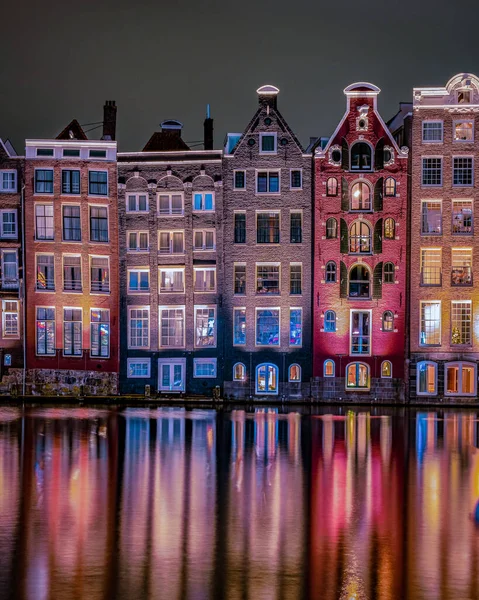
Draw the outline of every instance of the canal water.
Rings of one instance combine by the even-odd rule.
[[[245,599],[396,600],[479,599],[479,432],[477,412],[466,410],[321,409],[315,415],[272,409],[216,411],[173,408],[0,408],[0,599],[40,600]]]

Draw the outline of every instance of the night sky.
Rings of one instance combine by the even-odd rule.
[[[10,138],[20,154],[24,152],[24,138],[54,138],[73,117],[83,124],[101,121],[104,100],[116,100],[118,107],[118,137],[121,150],[140,150],[163,119],[176,118],[184,123],[184,139],[188,142],[201,140],[206,103],[210,103],[215,123],[215,147],[221,147],[226,132],[243,131],[256,108],[256,89],[267,82],[280,88],[278,107],[305,146],[311,136],[331,134],[345,109],[344,87],[357,80],[368,81],[380,86],[379,108],[385,120],[395,114],[399,101],[411,101],[413,86],[444,85],[457,71],[479,73],[478,3],[474,0],[421,0],[398,2],[387,0],[334,0],[330,2],[295,0],[244,0],[240,2],[192,0],[137,2],[123,0],[39,1],[13,1],[2,12],[2,48],[0,96],[0,138]],[[99,137],[102,129],[97,129],[88,135]]]

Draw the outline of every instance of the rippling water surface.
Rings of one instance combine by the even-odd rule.
[[[324,600],[403,599],[465,600],[479,598],[479,522],[479,478],[478,419],[476,411],[417,411],[321,409],[315,416],[269,409],[222,412],[163,408],[99,409],[65,408],[0,408],[0,598],[27,600],[191,599],[222,598],[228,599],[312,598]]]

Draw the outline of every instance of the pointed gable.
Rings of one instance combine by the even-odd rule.
[[[72,140],[70,139],[79,140],[88,140],[86,135],[81,126],[75,118],[66,126],[56,138],[56,139],[61,140]]]

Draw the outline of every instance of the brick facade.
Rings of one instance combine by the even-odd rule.
[[[309,398],[311,375],[311,302],[312,284],[311,261],[312,226],[311,199],[311,156],[307,155],[277,108],[277,87],[265,86],[258,90],[259,108],[242,134],[228,134],[223,161],[225,223],[223,315],[225,330],[225,346],[224,395],[229,398]]]
[[[443,87],[414,89],[411,219],[411,252],[410,275],[411,284],[410,397],[414,400],[426,401],[449,400],[460,397],[463,402],[477,397],[477,366],[479,359],[479,299],[474,291],[476,283],[479,279],[479,247],[476,220],[479,209],[477,132],[479,127],[479,79],[473,75],[463,73],[455,76]],[[428,158],[436,159],[435,165],[429,162]],[[447,370],[446,363],[456,363]]]
[[[345,399],[359,401],[381,400],[398,401],[404,398],[405,335],[406,331],[406,276],[408,181],[408,148],[399,148],[377,111],[378,88],[369,84],[355,84],[346,88],[347,110],[333,135],[326,144],[317,143],[314,155],[315,182],[314,307],[314,357],[315,397],[326,400]]]
[[[122,315],[120,380],[122,393],[148,393],[166,396],[181,394],[203,394],[211,397],[214,386],[222,384],[224,343],[220,316],[223,284],[223,216],[221,151],[191,151],[181,138],[181,123],[168,121],[162,124],[163,130],[154,134],[141,153],[119,153],[119,190],[120,282]],[[131,289],[131,271],[140,267],[149,272],[149,289],[139,293]],[[134,318],[148,315],[148,339],[141,340],[135,332]],[[148,234],[147,248],[131,249],[130,233],[137,237],[141,231]],[[134,201],[146,196],[148,204],[137,205],[138,210],[132,210]],[[139,372],[146,363],[145,372]],[[213,369],[216,363],[216,373],[207,369]]]
[[[119,360],[118,228],[116,142],[87,140],[83,133],[77,138],[74,124],[70,139],[26,140],[25,183],[25,211],[27,362],[27,393],[66,393],[117,394],[117,376]],[[106,173],[106,185],[97,181],[90,171]],[[51,171],[54,179],[50,184]]]

